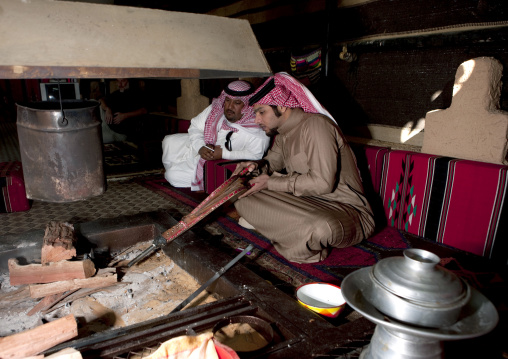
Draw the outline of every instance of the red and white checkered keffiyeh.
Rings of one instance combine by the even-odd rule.
[[[294,108],[302,108],[305,112],[312,113],[318,113],[327,116],[336,123],[336,121],[327,110],[323,107],[306,86],[301,83],[296,79],[284,72],[280,72],[269,78],[265,82],[262,86],[258,88],[249,101],[250,105],[258,104]],[[353,152],[350,150],[355,162],[356,164],[356,158]],[[361,175],[359,169],[357,168],[360,179]]]
[[[250,100],[250,104],[260,104],[286,107],[293,108],[302,108],[304,112],[313,113],[317,113],[325,115],[336,122],[329,112],[325,109],[308,89],[308,88],[301,83],[295,78],[284,72],[280,72],[267,79],[263,85],[253,94]]]
[[[221,118],[224,114],[224,103],[227,96],[233,100],[240,99],[245,105],[241,111],[242,117],[235,124],[243,127],[252,128],[260,127],[254,123],[255,115],[252,106],[249,105],[249,100],[254,92],[254,88],[252,84],[246,81],[232,81],[221,93],[219,97],[213,99],[211,111],[205,123],[204,132],[204,139],[206,144],[215,144],[217,139],[217,135],[220,129],[228,131],[238,132],[237,128],[229,126],[226,120],[222,121],[221,129],[217,128]],[[200,190],[204,190],[203,175],[203,171],[205,160],[200,158],[197,165],[196,174],[192,184],[192,189]]]

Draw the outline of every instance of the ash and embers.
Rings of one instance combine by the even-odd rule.
[[[127,263],[141,253],[151,242],[143,242],[129,249],[116,258],[118,271],[118,284],[116,285],[71,301],[64,299],[49,310],[31,315],[26,314],[41,300],[30,298],[28,285],[10,286],[9,279],[9,273],[0,273],[0,319],[2,323],[0,327],[0,336],[6,336],[34,328],[42,324],[62,317],[72,313],[78,321],[79,338],[95,333],[138,323],[168,314],[179,304],[199,288],[200,284],[191,276],[175,263],[160,250],[144,261],[130,268],[124,267]],[[217,300],[213,295],[205,291],[190,303],[188,307],[195,306]]]

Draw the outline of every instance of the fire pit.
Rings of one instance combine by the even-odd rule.
[[[136,324],[100,332],[62,344],[49,350],[44,354],[50,354],[67,347],[72,347],[80,351],[83,357],[127,358],[138,352],[141,357],[167,340],[177,336],[198,334],[213,330],[215,325],[226,318],[237,316],[254,316],[269,323],[273,331],[273,340],[269,345],[252,353],[242,353],[242,357],[268,357],[272,358],[305,357],[324,355],[340,348],[350,351],[356,349],[354,342],[360,342],[362,347],[373,332],[374,325],[362,318],[349,322],[343,316],[334,321],[329,321],[306,309],[293,298],[283,293],[238,262],[206,289],[219,299],[214,301],[171,314],[164,315]],[[162,211],[83,223],[74,225],[77,236],[98,254],[118,252],[138,242],[150,241],[178,222],[168,213]],[[168,257],[200,283],[204,283],[232,259],[208,242],[217,238],[200,238],[190,230],[166,246],[160,254]],[[35,261],[40,253],[40,239],[44,235],[42,230],[5,239],[13,245],[0,251],[0,269],[5,270],[8,258],[18,258],[21,264]],[[26,242],[24,248],[17,248],[13,243]],[[86,252],[89,248],[80,248],[80,252]]]

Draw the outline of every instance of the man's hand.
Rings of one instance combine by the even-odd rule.
[[[214,160],[217,160],[222,159],[222,149],[220,145],[216,145],[215,147],[214,145]]]
[[[113,116],[112,111],[108,106],[105,111],[105,120],[107,124],[112,124],[113,122]]]
[[[113,121],[111,121],[115,124],[119,124],[124,121],[127,117],[127,116],[123,113],[118,112],[114,114]]]
[[[219,146],[215,146],[211,144],[208,144],[208,145],[201,147],[198,153],[200,157],[207,161],[221,159],[222,157],[222,148]]]
[[[236,175],[240,173],[243,169],[248,167],[249,169],[249,174],[258,168],[258,164],[257,162],[249,161],[244,161],[246,162],[242,162],[238,163],[232,175]]]
[[[260,191],[268,188],[268,181],[270,177],[270,176],[266,174],[262,174],[250,180],[249,183],[252,187],[237,198],[239,199],[249,196]]]

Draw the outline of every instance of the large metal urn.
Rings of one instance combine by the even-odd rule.
[[[498,321],[498,314],[492,303],[480,293],[454,274],[439,265],[440,259],[436,254],[420,249],[409,249],[404,251],[403,257],[392,257],[381,260],[376,265],[358,270],[348,275],[342,282],[342,293],[347,303],[354,309],[377,324],[374,334],[367,349],[362,352],[361,358],[366,359],[402,358],[437,359],[444,356],[442,341],[465,339],[481,336],[494,329]]]
[[[17,105],[17,126],[23,172],[27,198],[37,200],[49,202],[72,202],[85,199],[103,194],[105,190],[105,179],[103,167],[103,159],[101,125],[98,112],[98,101],[65,100],[61,102],[34,102]]]

